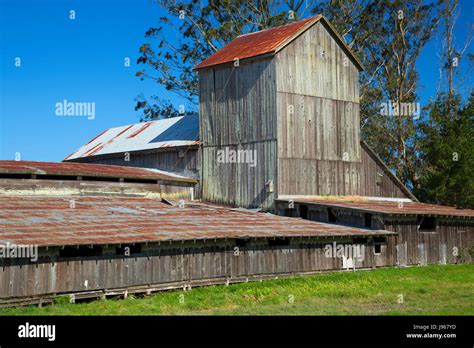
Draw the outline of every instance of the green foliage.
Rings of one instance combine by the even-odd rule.
[[[196,115],[198,112],[194,105],[187,103],[187,106],[183,104],[177,108],[168,100],[164,100],[157,96],[151,96],[149,99],[142,95],[141,95],[136,98],[136,102],[135,111],[142,110],[142,115],[140,121],[143,122],[160,119],[181,116]]]
[[[474,208],[474,93],[472,93],[466,105],[462,105],[461,96],[455,95],[451,99],[447,93],[443,93],[428,105],[426,109],[429,117],[422,123],[422,133],[420,138],[422,163],[420,175],[420,188],[418,194],[423,201],[446,204],[466,208]]]
[[[53,304],[56,305],[62,305],[69,304],[70,302],[70,297],[68,295],[64,295],[62,296],[58,296],[53,299]]]

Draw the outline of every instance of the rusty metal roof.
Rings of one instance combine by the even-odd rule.
[[[68,162],[58,162],[12,161],[0,160],[0,176],[5,177],[21,174],[41,176],[68,176],[95,177],[115,179],[130,179],[174,181],[183,182],[196,183],[195,179],[190,178],[160,170],[144,168],[110,165],[91,164]]]
[[[232,210],[227,208],[190,203],[181,208],[148,198],[120,197],[97,197],[87,196],[75,198],[75,208],[71,208],[71,197],[14,196],[10,197],[0,196],[0,243],[31,244],[43,246],[109,244],[152,242],[233,238],[288,237],[330,237],[375,235],[392,234],[387,231],[368,230],[321,223],[300,219],[276,216],[271,214]]]
[[[231,62],[238,58],[238,60],[270,54],[275,54],[317,22],[322,21],[349,56],[360,70],[363,70],[362,64],[346,44],[344,40],[325,17],[321,15],[312,17],[285,25],[239,36],[214,54],[195,66],[193,70],[198,70],[203,68]]]
[[[197,115],[189,115],[148,122],[129,125],[107,129],[94,138],[64,159],[66,161],[86,157],[118,153],[173,147],[199,145],[199,119]]]
[[[470,218],[474,217],[474,210],[468,209],[458,209],[453,207],[416,202],[412,202],[401,199],[397,201],[396,197],[391,200],[377,200],[377,198],[336,196],[326,197],[316,197],[292,198],[278,199],[281,201],[289,201],[290,199],[297,203],[313,204],[323,206],[358,210],[371,213],[377,213],[393,215],[422,215],[441,216],[464,217]]]

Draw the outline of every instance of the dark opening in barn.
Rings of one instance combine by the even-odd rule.
[[[308,219],[308,206],[306,205],[300,205],[300,217],[304,219]]]
[[[381,254],[381,249],[382,245],[386,244],[386,238],[382,237],[374,237],[374,254]]]
[[[364,215],[364,227],[368,228],[372,228],[372,214],[366,213]]]
[[[245,239],[236,239],[236,246],[239,247],[244,247],[246,246],[248,241]]]
[[[289,238],[277,238],[275,239],[269,239],[268,241],[268,245],[271,246],[288,246],[290,245],[290,241]]]
[[[337,223],[338,221],[337,217],[331,208],[327,208],[328,220],[328,222],[333,223]]]
[[[64,258],[85,257],[102,256],[102,247],[100,246],[95,245],[91,247],[87,246],[80,246],[76,247],[72,246],[65,246],[63,249],[59,250],[59,258]]]
[[[436,230],[436,218],[434,217],[422,216],[418,216],[418,230],[422,232],[435,232]]]

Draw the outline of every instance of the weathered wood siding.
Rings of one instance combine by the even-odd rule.
[[[200,178],[201,160],[201,152],[198,146],[175,147],[169,149],[147,150],[130,152],[126,157],[126,153],[121,153],[79,158],[70,161],[74,162],[99,164],[127,166],[157,169],[175,173],[188,177],[198,179]],[[193,198],[197,199],[201,198],[200,194],[201,192],[200,181],[194,186],[193,193]],[[175,198],[185,198],[177,196]],[[130,159],[127,162],[126,158]]]
[[[390,173],[388,168],[379,162],[381,161],[375,157],[372,151],[367,148],[364,144],[361,148],[362,154],[361,177],[361,191],[359,195],[371,197],[385,197],[408,198],[412,199],[415,197],[408,193],[406,188],[394,178],[392,173]]]
[[[390,238],[388,247],[395,251],[390,262],[396,265],[404,264],[411,265],[438,264],[468,262],[473,262],[474,240],[474,222],[462,219],[442,218],[437,219],[436,231],[432,232],[419,231],[417,220],[409,217],[402,218],[384,219],[384,225],[386,230],[397,232],[398,236]],[[406,255],[402,254],[402,258],[396,254],[399,249],[404,249]]]
[[[323,23],[317,23],[276,55],[278,134],[278,194],[283,195],[320,195],[324,194],[343,195],[354,195],[360,193],[361,179],[361,151],[359,143],[359,112],[358,69],[327,30]]]
[[[127,162],[125,153],[112,154],[87,157],[71,160],[75,162],[101,164],[151,168],[183,174],[188,177],[199,178],[200,162],[198,146],[190,147],[177,147],[170,149],[147,150],[130,152],[128,158]]]
[[[267,240],[254,241],[235,250],[235,241],[211,243],[179,244],[158,247],[150,246],[144,252],[127,257],[108,255],[94,257],[72,258],[65,260],[45,256],[37,263],[16,259],[0,259],[0,299],[27,297],[56,294],[74,293],[98,290],[107,291],[137,286],[151,287],[173,283],[176,287],[206,282],[223,283],[234,280],[244,281],[248,278],[256,278],[275,275],[335,270],[343,269],[342,259],[325,255],[324,245],[336,241],[342,244],[355,242],[351,238],[327,240],[318,239],[291,240],[288,246],[270,246]],[[368,242],[364,260],[356,264],[357,268],[374,267],[374,258],[372,246]],[[50,253],[54,255],[51,248]]]
[[[444,227],[434,234],[417,233],[415,225],[408,221],[404,225],[397,221],[391,229],[398,232],[399,236],[387,236],[380,248],[380,253],[375,253],[374,242],[371,238],[319,239],[292,240],[288,246],[269,246],[267,241],[256,241],[247,246],[236,248],[233,242],[223,243],[172,245],[157,248],[150,246],[144,252],[127,257],[108,255],[97,257],[72,258],[65,260],[44,256],[38,263],[17,259],[0,259],[0,306],[16,298],[28,298],[39,296],[98,291],[105,293],[117,290],[142,286],[146,292],[146,288],[177,288],[190,285],[215,284],[256,279],[273,276],[344,269],[342,259],[325,255],[325,246],[332,243],[365,245],[364,260],[355,262],[355,268],[372,268],[384,266],[395,266],[473,262],[470,251],[474,243],[474,231],[472,226],[464,226],[461,230],[459,224]]]
[[[358,70],[349,57],[333,38],[322,23],[317,23],[287,46],[276,55],[277,81],[277,91],[315,97],[359,103],[359,93]]]
[[[199,71],[200,119],[200,131],[202,146],[202,198],[208,201],[235,206],[272,208],[275,192],[269,192],[265,183],[272,181],[276,182],[276,125],[275,74],[273,61],[268,59],[260,59],[234,66],[219,66]],[[218,150],[227,150],[246,150],[254,151],[256,155],[256,165],[252,167],[249,163],[217,163]]]
[[[420,231],[418,227],[417,216],[388,216],[381,214],[370,214],[372,229],[381,229],[398,233],[394,236],[387,236],[385,245],[386,257],[382,260],[378,254],[376,266],[387,265],[399,265],[397,266],[470,262],[474,262],[474,221],[467,219],[459,218],[437,217],[436,230],[432,232]],[[337,224],[365,228],[365,213],[356,210],[330,207],[331,211],[337,218]],[[320,222],[329,222],[327,206],[307,205],[308,219]],[[294,209],[289,209],[286,202],[278,202],[277,207],[279,214],[296,217],[301,216],[301,206],[306,204],[294,203]]]

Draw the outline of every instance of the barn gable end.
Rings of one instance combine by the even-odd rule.
[[[358,81],[359,71],[342,46],[334,39],[335,35],[324,22],[318,22],[306,31],[276,55],[278,115],[278,170],[279,176],[278,189],[279,195],[319,195],[323,194],[342,195],[354,195],[360,193],[360,174],[361,158],[359,130],[359,102]]]

